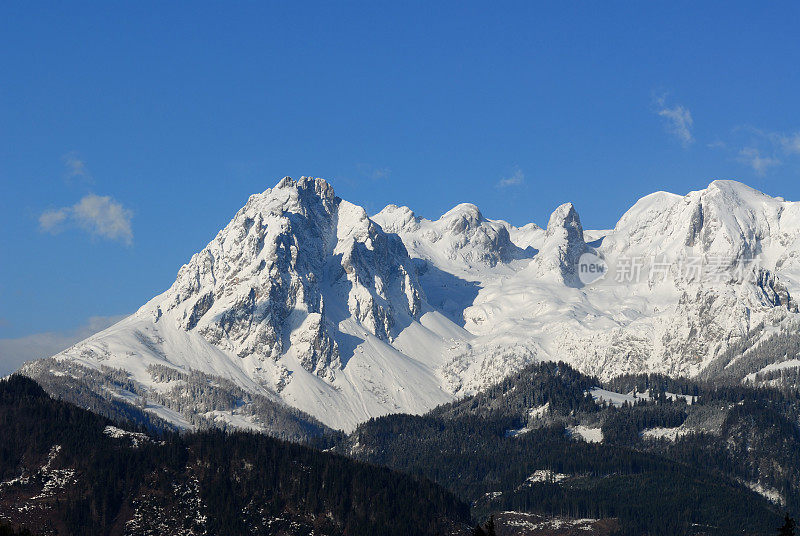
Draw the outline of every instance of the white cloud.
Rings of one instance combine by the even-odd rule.
[[[524,174],[520,168],[516,165],[511,176],[500,179],[497,183],[497,187],[502,188],[513,186],[517,186],[523,184],[525,180]]]
[[[748,165],[754,170],[757,175],[763,177],[769,168],[779,165],[781,162],[776,158],[768,156],[762,156],[760,151],[756,148],[752,147],[746,147],[740,150],[738,159],[739,161]]]
[[[98,316],[90,317],[83,326],[76,329],[62,332],[45,332],[12,339],[0,339],[0,377],[3,377],[17,370],[21,365],[27,361],[51,356],[96,333],[110,326],[126,317],[126,314],[121,316]]]
[[[690,111],[685,107],[679,104],[671,107],[666,106],[665,96],[656,98],[657,109],[656,113],[665,120],[665,126],[668,132],[675,136],[684,147],[688,147],[694,140],[691,130],[693,126],[693,119]]]
[[[81,199],[73,208],[73,217],[80,226],[92,234],[98,235],[113,240],[122,240],[128,244],[132,243],[133,235],[131,226],[132,212],[108,196],[100,196],[89,194]]]
[[[93,194],[87,194],[79,202],[72,206],[46,211],[39,216],[39,226],[42,231],[57,234],[70,224],[74,224],[83,229],[94,236],[99,236],[111,240],[117,240],[129,245],[133,242],[133,234],[131,224],[133,212],[109,196],[100,196]]]

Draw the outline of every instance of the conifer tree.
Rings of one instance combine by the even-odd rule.
[[[492,514],[487,524],[487,528],[486,532],[487,536],[496,536],[494,518]]]
[[[785,517],[785,521],[783,526],[779,530],[779,536],[795,536],[795,528],[796,524],[793,518],[792,518],[787,514]]]

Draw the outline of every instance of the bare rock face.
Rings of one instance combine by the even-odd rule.
[[[772,272],[763,268],[754,269],[754,283],[763,293],[764,300],[768,305],[785,308],[789,311],[794,313],[798,313],[798,304],[792,296],[784,282],[776,275]]]

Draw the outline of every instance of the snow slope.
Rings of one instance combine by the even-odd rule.
[[[798,317],[794,295],[800,284],[800,204],[769,197],[735,181],[714,181],[707,189],[682,196],[660,192],[644,197],[626,212],[612,231],[584,231],[576,208],[569,203],[557,207],[544,230],[533,223],[517,228],[504,221],[485,218],[474,204],[460,204],[435,221],[418,217],[410,208],[390,205],[371,218],[362,208],[338,198],[325,180],[286,177],[274,187],[252,197],[216,237],[180,269],[173,285],[130,317],[55,356],[55,362],[71,366],[51,373],[74,375],[82,370],[121,375],[138,388],[169,399],[180,380],[156,381],[164,370],[201,373],[268,400],[298,408],[333,427],[349,430],[370,417],[396,412],[418,413],[483,388],[535,360],[564,360],[584,371],[606,378],[625,373],[651,371],[688,376],[700,374],[734,343],[752,338],[752,331],[786,323]],[[609,269],[606,278],[586,286],[580,279],[578,262],[587,255],[603,259]],[[247,428],[260,426],[239,409],[223,412],[209,410],[202,414],[213,420]]]

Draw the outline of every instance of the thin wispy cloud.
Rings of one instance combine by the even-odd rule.
[[[749,167],[760,177],[766,176],[771,169],[797,161],[797,157],[800,156],[800,132],[788,133],[757,128],[750,125],[740,125],[732,130],[733,140],[726,144],[729,150],[733,152],[737,161]]]
[[[780,134],[778,139],[781,147],[783,151],[787,154],[800,155],[800,132],[795,133],[787,135]]]
[[[67,178],[69,179],[78,178],[90,182],[94,182],[85,161],[80,158],[75,152],[70,152],[63,157],[64,164],[66,168]]]
[[[125,318],[127,314],[120,316],[95,316],[88,319],[83,326],[73,330],[54,332],[39,333],[17,338],[0,338],[0,378],[15,371],[25,362],[51,356],[92,335],[108,327]]]
[[[121,242],[131,246],[133,239],[133,233],[131,224],[133,212],[109,196],[101,196],[93,194],[88,194],[74,205],[45,211],[39,217],[39,226],[41,231],[53,234],[57,234],[71,226],[76,226],[93,236]]]
[[[70,213],[71,208],[60,208],[62,209],[48,210],[42,213],[39,217],[39,222],[40,230],[54,234],[59,233],[62,229],[62,227],[68,218]]]
[[[499,188],[506,188],[506,187],[522,185],[525,181],[525,176],[522,170],[518,166],[513,169],[513,173],[508,177],[502,178],[497,182],[496,186]]]
[[[774,157],[762,155],[758,148],[752,147],[746,147],[740,150],[738,158],[739,161],[751,167],[757,175],[761,177],[765,176],[769,168],[777,166],[781,164],[781,161]]]
[[[360,174],[372,180],[381,180],[388,179],[391,174],[391,170],[387,167],[375,167],[368,164],[365,164],[357,164],[357,168]]]
[[[684,148],[688,147],[694,140],[692,133],[693,123],[693,119],[689,109],[679,104],[672,106],[667,106],[666,101],[666,96],[660,96],[655,98],[655,103],[657,108],[656,113],[663,119],[666,130],[676,138]]]

